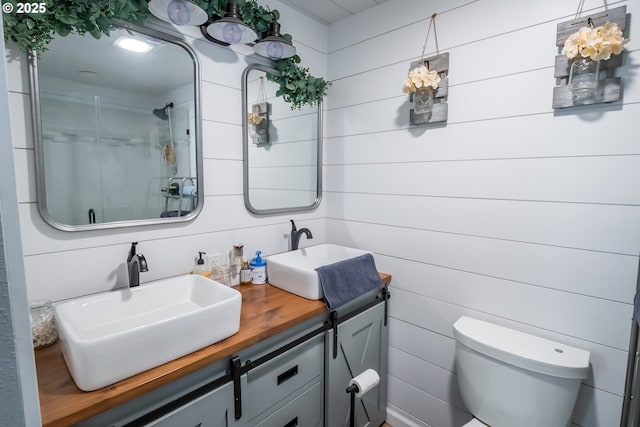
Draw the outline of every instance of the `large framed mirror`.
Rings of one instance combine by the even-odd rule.
[[[103,35],[100,39],[72,34],[65,37],[56,37],[40,57],[31,59],[31,91],[37,179],[37,200],[40,213],[46,222],[56,228],[67,231],[76,231],[190,221],[201,211],[204,202],[199,90],[199,65],[194,51],[181,40],[154,30],[121,24],[107,36]]]
[[[257,215],[264,215],[315,209],[321,201],[322,187],[322,105],[306,106],[300,109],[292,109],[282,98],[276,95],[278,85],[268,80],[267,74],[277,75],[279,71],[260,64],[252,64],[245,69],[242,80],[243,146],[243,181],[245,206],[251,212]]]

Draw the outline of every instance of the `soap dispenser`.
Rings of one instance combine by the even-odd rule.
[[[198,252],[199,256],[198,260],[196,262],[191,273],[201,275],[205,277],[209,277],[211,273],[210,269],[205,265],[205,260],[204,262],[203,256],[206,252]]]
[[[261,251],[256,251],[256,257],[252,259],[249,264],[251,272],[251,284],[263,284],[267,283],[267,279],[266,262],[261,256]]]

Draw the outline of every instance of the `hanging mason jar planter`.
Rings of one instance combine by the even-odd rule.
[[[424,114],[432,112],[433,104],[434,91],[432,87],[429,86],[427,87],[418,88],[413,95],[414,112],[417,114]]]
[[[573,101],[575,105],[590,103],[597,101],[600,61],[595,61],[588,57],[576,56],[571,63],[568,81],[568,86],[572,93]]]

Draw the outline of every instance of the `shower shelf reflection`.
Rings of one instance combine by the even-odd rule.
[[[197,177],[170,177],[167,181],[166,187],[162,189],[162,194],[165,199],[165,206],[164,210],[161,214],[162,218],[183,216],[191,212],[196,207],[198,196],[197,181]],[[170,209],[170,200],[175,200],[177,205],[176,209]],[[188,206],[183,206],[188,202]]]

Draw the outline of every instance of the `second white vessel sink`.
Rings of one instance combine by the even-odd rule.
[[[202,276],[190,274],[151,282],[135,287],[80,298],[63,303],[56,307],[56,319],[64,359],[76,384],[81,390],[90,391],[109,385],[217,342],[234,334],[239,330],[241,303],[241,294],[236,290]]]
[[[269,284],[311,300],[318,300],[323,298],[323,292],[315,269],[322,266],[357,257],[372,252],[331,244],[321,244],[266,257]]]

